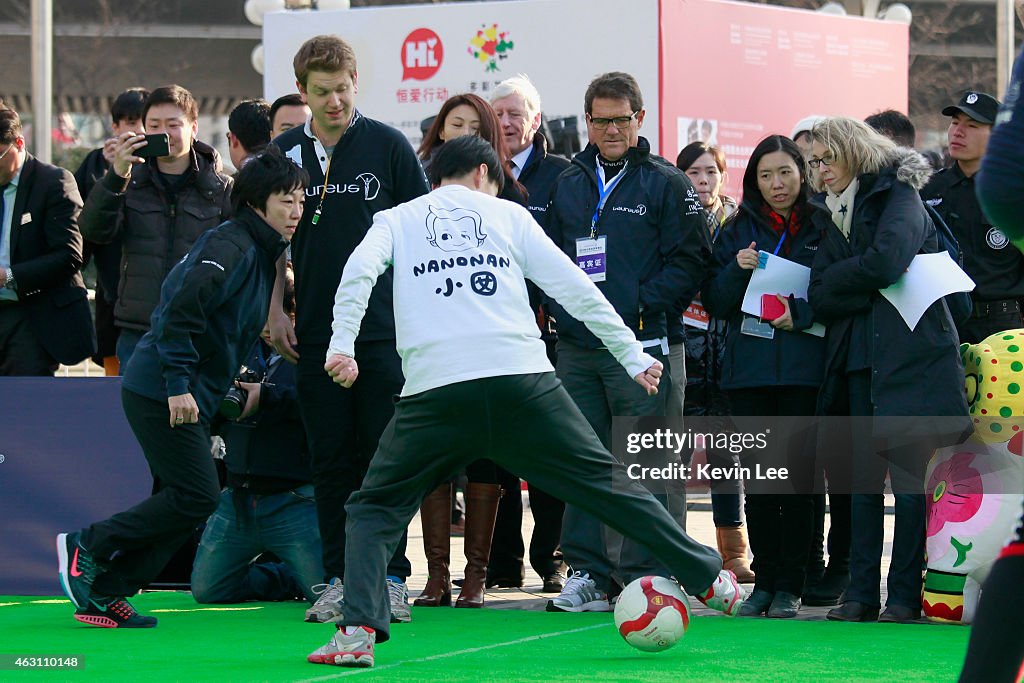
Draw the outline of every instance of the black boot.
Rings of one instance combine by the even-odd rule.
[[[810,606],[835,606],[841,604],[843,595],[850,583],[850,574],[846,573],[833,572],[826,570],[824,577],[816,584],[806,589],[803,596],[803,604]]]

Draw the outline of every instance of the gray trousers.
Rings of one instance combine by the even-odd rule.
[[[377,630],[377,643],[388,640],[390,613],[384,578],[388,561],[425,495],[473,460],[485,457],[559,498],[584,510],[657,556],[691,595],[703,592],[713,583],[722,565],[718,553],[690,538],[644,487],[628,477],[624,466],[613,458],[594,433],[553,372],[485,378],[448,385],[400,399],[360,488],[348,501],[344,617],[340,624],[368,626]]]
[[[606,449],[611,450],[612,417],[665,416],[672,383],[667,357],[655,347],[646,350],[667,367],[657,395],[649,396],[628,374],[607,350],[582,348],[560,341],[558,345],[557,375],[573,400]],[[620,539],[607,531],[600,521],[583,507],[566,503],[561,538],[561,545],[565,561],[573,570],[587,572],[600,591],[608,592],[615,577],[624,584],[645,575],[671,576],[669,569],[657,561],[649,550],[627,538]],[[657,498],[664,507],[669,508],[669,496],[658,493]]]

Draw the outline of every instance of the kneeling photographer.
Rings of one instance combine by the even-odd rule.
[[[314,503],[309,454],[297,404],[295,366],[284,361],[264,339],[269,338],[264,329],[264,338],[256,341],[233,386],[221,403],[219,432],[225,443],[226,487],[220,497],[218,507],[207,523],[195,560],[191,581],[194,598],[201,603],[232,603],[250,600],[273,601],[300,599],[316,600],[311,587],[322,580],[321,546]],[[286,280],[285,309],[291,316],[294,311],[294,289],[290,279]],[[265,561],[257,556],[270,552],[279,561]]]

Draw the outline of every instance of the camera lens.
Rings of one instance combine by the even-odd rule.
[[[231,420],[236,420],[242,413],[246,404],[248,395],[246,391],[238,387],[232,387],[222,400],[219,410],[220,415],[225,418]]]

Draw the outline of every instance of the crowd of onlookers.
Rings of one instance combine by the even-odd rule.
[[[342,614],[346,499],[358,489],[403,384],[387,280],[377,285],[356,348],[363,380],[352,391],[340,390],[322,370],[341,269],[378,212],[428,192],[424,174],[448,140],[477,135],[492,146],[504,168],[503,199],[525,206],[555,244],[589,275],[649,354],[670,369],[654,397],[637,386],[588,328],[534,286],[529,299],[558,377],[601,441],[610,449],[613,416],[939,416],[968,429],[959,344],[1023,326],[1024,257],[980,209],[973,187],[1000,102],[972,89],[947,106],[950,167],[938,171],[914,146],[913,124],[899,111],[879,112],[864,122],[841,116],[812,116],[760,140],[743,171],[741,197],[724,195],[728,164],[721,148],[698,141],[685,146],[673,164],[653,153],[644,133],[644,97],[632,75],[605,73],[590,84],[584,106],[589,145],[570,160],[548,153],[540,95],[524,74],[506,79],[485,99],[471,93],[444,102],[415,153],[401,134],[356,110],[356,58],[340,40],[310,40],[296,58],[297,94],[241,102],[228,117],[230,162],[240,172],[272,145],[310,174],[303,217],[278,278],[264,335],[252,347],[219,411],[198,418],[223,440],[222,492],[199,545],[191,582],[196,599],[205,602],[306,598],[308,621],[334,621]],[[112,102],[109,139],[73,175],[28,155],[17,112],[0,113],[0,375],[52,375],[58,364],[93,356],[113,375],[125,370],[150,328],[166,276],[204,234],[233,215],[232,182],[217,151],[199,139],[197,102],[185,88],[127,89]],[[833,606],[829,620],[903,622],[919,618],[925,531],[924,469],[937,442],[923,441],[873,458],[871,438],[849,435],[854,468],[808,459],[807,490],[782,495],[730,484],[711,493],[717,544],[725,566],[754,588],[740,614],[793,618],[803,604]],[[487,588],[523,586],[526,560],[542,579],[550,611],[608,611],[617,589],[639,576],[668,573],[647,548],[609,532],[595,517],[533,486],[528,489],[535,530],[527,545],[521,534],[523,504],[517,475],[481,459],[427,494],[420,509],[429,580],[416,606],[480,607]],[[959,263],[976,284],[968,313],[936,300],[913,330],[878,292],[897,280],[917,254],[948,250],[952,233]],[[769,253],[810,269],[806,297],[780,292],[759,317],[741,309],[746,287]],[[895,530],[885,611],[880,604],[883,498],[887,473],[895,500]],[[411,572],[403,538],[387,567],[393,620],[409,619],[405,580]],[[457,600],[452,600],[451,533],[465,535],[466,571]],[[95,317],[88,311],[80,269],[91,259],[96,269]],[[669,490],[658,499],[685,526],[686,492]],[[787,442],[784,448],[812,451],[825,447],[821,439]],[[736,456],[709,448],[707,461],[728,466]],[[166,134],[167,153],[151,158],[145,149]]]

